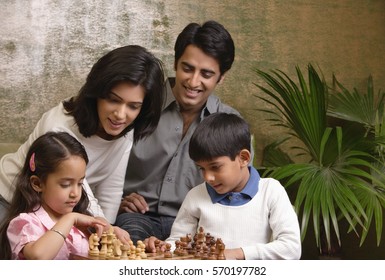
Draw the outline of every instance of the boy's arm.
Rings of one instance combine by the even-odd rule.
[[[264,244],[260,244],[244,247],[242,249],[245,255],[245,259],[300,259],[301,255],[301,244],[300,231],[298,219],[296,214],[284,187],[276,180],[271,179],[269,189],[269,210],[270,208],[269,222],[272,232],[271,242]]]

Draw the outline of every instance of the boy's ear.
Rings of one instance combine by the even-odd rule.
[[[246,166],[250,163],[251,157],[251,152],[246,149],[244,149],[240,151],[239,156],[241,163],[242,166]]]
[[[33,174],[30,178],[30,183],[32,187],[36,192],[40,193],[42,191],[41,182],[38,176],[34,175]]]

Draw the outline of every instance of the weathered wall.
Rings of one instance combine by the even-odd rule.
[[[252,82],[259,82],[252,70],[255,66],[264,69],[277,68],[293,74],[296,64],[304,68],[309,62],[319,65],[327,79],[334,73],[347,86],[363,86],[369,74],[373,75],[376,88],[385,88],[385,0],[289,0],[213,0],[199,1],[177,0],[128,0],[122,1],[88,0],[84,1],[66,0],[0,0],[0,82],[0,142],[22,142],[31,131],[41,114],[66,97],[76,94],[91,66],[102,54],[116,47],[127,44],[140,44],[152,51],[165,62],[167,73],[172,76],[173,44],[177,35],[186,24],[192,21],[201,23],[209,19],[219,20],[231,32],[236,44],[236,62],[217,92],[225,101],[239,110],[250,121],[257,140],[257,154],[278,133],[264,120],[266,116],[254,110],[266,105],[257,102],[254,96],[256,89]]]

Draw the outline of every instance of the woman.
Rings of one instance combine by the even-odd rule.
[[[44,114],[27,140],[15,153],[4,155],[0,162],[0,214],[5,215],[15,189],[14,180],[21,169],[31,143],[43,134],[49,131],[65,131],[75,137],[85,148],[89,158],[84,186],[90,200],[90,210],[94,216],[106,218],[109,223],[114,223],[122,195],[122,191],[129,154],[133,143],[152,133],[158,123],[163,102],[163,92],[164,76],[161,62],[144,48],[136,45],[130,45],[113,50],[100,58],[92,68],[85,82],[78,95],[62,102]],[[4,215],[0,221],[4,220]]]

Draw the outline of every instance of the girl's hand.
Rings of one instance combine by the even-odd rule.
[[[91,227],[94,228],[99,237],[101,236],[104,230],[104,229],[109,227],[109,224],[105,219],[97,218],[90,216],[78,213],[71,213],[75,215],[74,226],[75,226],[79,228],[87,228]]]

